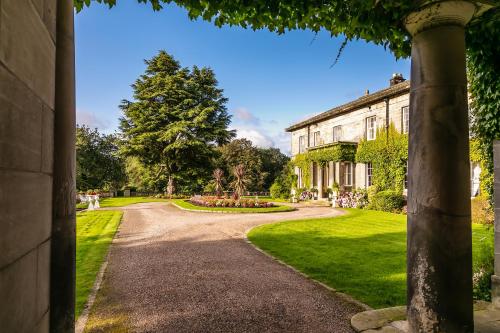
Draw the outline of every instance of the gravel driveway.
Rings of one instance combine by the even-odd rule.
[[[124,207],[124,219],[111,249],[109,263],[103,285],[89,319],[88,332],[314,332],[352,332],[348,319],[361,309],[273,260],[258,251],[244,241],[245,230],[257,225],[284,220],[339,215],[338,211],[328,208],[317,207],[305,208],[293,212],[266,214],[222,214],[187,212],[165,203],[146,203]]]

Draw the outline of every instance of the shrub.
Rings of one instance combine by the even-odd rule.
[[[274,206],[272,202],[260,201],[257,199],[238,199],[238,200],[226,198],[220,198],[216,196],[203,196],[198,195],[191,197],[189,201],[193,204],[198,206],[211,207],[240,207],[247,208],[272,207]]]
[[[290,196],[290,189],[286,187],[283,183],[278,180],[277,178],[270,188],[270,194],[272,198],[277,198],[288,199]]]
[[[367,197],[366,190],[359,189],[352,192],[344,192],[339,194],[336,200],[336,206],[344,208],[364,208],[368,203]]]
[[[371,202],[372,202],[374,197],[378,192],[378,187],[376,185],[372,185],[367,188],[367,193],[368,201]]]
[[[493,224],[494,218],[493,210],[490,205],[488,199],[484,196],[479,196],[471,199],[471,207],[472,221],[473,223],[488,224]]]
[[[387,190],[385,191],[380,191],[374,195],[369,207],[371,209],[389,212],[393,212],[400,213],[405,203],[405,199],[402,194],[392,190]]]
[[[206,193],[215,193],[216,191],[216,186],[215,181],[212,180],[206,184],[203,190]]]

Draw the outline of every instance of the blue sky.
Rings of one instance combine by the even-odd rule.
[[[231,127],[237,129],[240,137],[247,137],[260,146],[276,146],[289,153],[290,147],[288,134],[284,133],[284,127],[300,120],[361,96],[367,88],[372,92],[386,87],[392,73],[398,72],[409,78],[410,60],[397,60],[381,47],[361,41],[349,43],[336,66],[331,68],[343,38],[331,38],[328,33],[315,34],[310,31],[295,31],[279,35],[264,30],[258,31],[236,27],[217,28],[209,22],[189,20],[185,10],[174,5],[166,6],[162,12],[155,12],[148,6],[129,1],[121,1],[118,6],[110,10],[104,5],[94,4],[76,15],[77,121],[110,133],[117,129],[120,113],[118,106],[122,99],[130,99],[132,91],[130,86],[145,69],[143,59],[151,58],[162,48],[172,55],[184,66],[210,66],[215,72],[221,87],[229,99],[227,106],[230,113],[234,115]]]

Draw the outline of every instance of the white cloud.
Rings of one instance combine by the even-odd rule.
[[[260,125],[260,119],[254,115],[244,107],[239,107],[232,111],[236,123],[250,124],[255,125]]]
[[[234,116],[234,121],[231,127],[237,131],[237,138],[245,138],[251,141],[255,146],[265,148],[273,147],[278,148],[285,154],[289,155],[291,154],[290,147],[290,137],[288,133],[285,133],[283,128],[279,128],[278,122],[274,120],[263,122],[247,109],[243,107],[240,107],[235,109],[232,113]]]
[[[248,128],[234,127],[237,131],[237,138],[245,138],[251,141],[255,146],[266,148],[274,146],[274,142],[272,138],[262,133],[262,130],[255,128]]]
[[[79,125],[85,125],[93,129],[93,128],[97,128],[102,131],[103,130],[107,129],[110,125],[108,121],[101,119],[95,115],[96,114],[92,112],[88,112],[80,109],[76,109],[76,123]]]

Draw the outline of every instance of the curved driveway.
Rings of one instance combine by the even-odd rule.
[[[110,322],[125,315],[129,331],[140,332],[352,332],[348,319],[361,309],[259,252],[244,241],[244,232],[255,225],[291,219],[333,216],[340,213],[330,208],[314,207],[300,209],[294,212],[263,214],[223,214],[187,212],[165,203],[146,203],[124,207],[124,218],[116,238],[111,247],[108,268],[105,276],[104,301],[98,300],[88,321]]]

